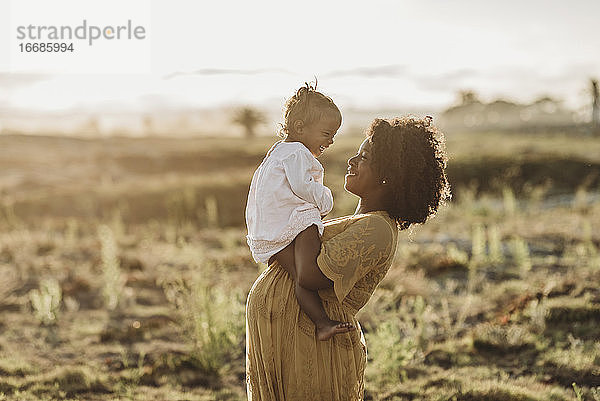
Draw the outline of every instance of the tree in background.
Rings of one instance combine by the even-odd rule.
[[[247,138],[251,138],[255,136],[255,128],[256,126],[265,122],[265,118],[262,112],[259,111],[250,107],[245,107],[236,111],[232,120],[233,123],[240,125],[245,128],[245,134]]]
[[[458,92],[459,101],[460,105],[465,105],[474,103],[479,102],[477,95],[474,91],[468,90],[462,90]]]

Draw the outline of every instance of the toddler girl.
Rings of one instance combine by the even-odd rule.
[[[253,175],[246,208],[246,221],[248,230],[247,241],[254,259],[258,262],[271,264],[275,259],[288,270],[295,282],[296,297],[301,308],[315,324],[317,339],[326,340],[336,334],[347,332],[355,328],[349,323],[343,323],[329,319],[324,310],[317,292],[304,289],[296,279],[295,262],[302,260],[303,252],[315,238],[323,233],[322,217],[329,213],[333,207],[332,193],[323,183],[323,168],[317,159],[333,142],[334,137],[341,124],[341,113],[330,98],[317,91],[315,87],[305,84],[286,103],[284,116],[285,120],[281,132],[284,139],[275,143]]]

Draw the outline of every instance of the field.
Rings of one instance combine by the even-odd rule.
[[[127,138],[79,139],[59,137],[1,135],[0,144],[0,400],[244,400],[244,303],[248,290],[264,266],[253,263],[246,245],[243,214],[250,177],[274,139],[203,138],[183,139],[155,138],[133,139]],[[359,316],[369,349],[366,385],[366,400],[497,401],[600,400],[600,139],[568,134],[527,135],[493,133],[448,134],[449,172],[454,198],[432,221],[401,233],[393,267]],[[357,199],[342,189],[345,164],[361,142],[360,135],[343,134],[322,158],[326,173],[325,182],[334,191],[335,207],[330,218],[353,213]]]

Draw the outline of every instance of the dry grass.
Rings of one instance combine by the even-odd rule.
[[[250,176],[272,140],[261,138],[249,144],[233,139],[146,140],[118,139],[91,141],[45,138],[0,137],[0,146],[22,155],[17,159],[4,152],[0,156],[0,372],[0,399],[30,400],[48,399],[240,400],[245,398],[242,314],[245,296],[260,269],[250,258],[244,238],[243,207]],[[584,399],[592,399],[598,380],[600,297],[596,284],[600,278],[600,213],[596,178],[585,181],[585,160],[595,172],[600,146],[597,140],[561,136],[503,136],[491,133],[479,137],[455,135],[448,142],[458,200],[443,208],[431,222],[402,233],[394,265],[360,316],[370,350],[367,378],[367,400],[575,400],[572,382],[576,381]],[[360,138],[340,138],[324,160],[327,181],[337,197],[333,217],[353,212],[355,198],[341,190],[345,159],[354,152]],[[479,191],[492,172],[484,160],[489,156],[522,166],[506,176],[486,193]],[[538,186],[541,163],[562,166],[565,176],[555,175],[567,197],[557,199],[558,189]],[[477,177],[473,186],[465,178]]]

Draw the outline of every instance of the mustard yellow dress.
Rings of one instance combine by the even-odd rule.
[[[366,303],[390,267],[396,247],[398,233],[395,222],[384,212],[373,212],[326,221],[322,240],[322,246],[317,262],[323,274],[333,281],[333,288],[319,291],[325,311],[332,320],[352,322],[359,329],[349,333],[337,335],[326,341],[316,340],[314,325],[305,313],[301,311],[295,295],[294,284],[289,274],[277,263],[273,264],[257,278],[249,293],[246,308],[246,376],[248,401],[349,401],[362,400],[364,391],[364,373],[366,361],[366,347],[362,331],[355,315]]]

